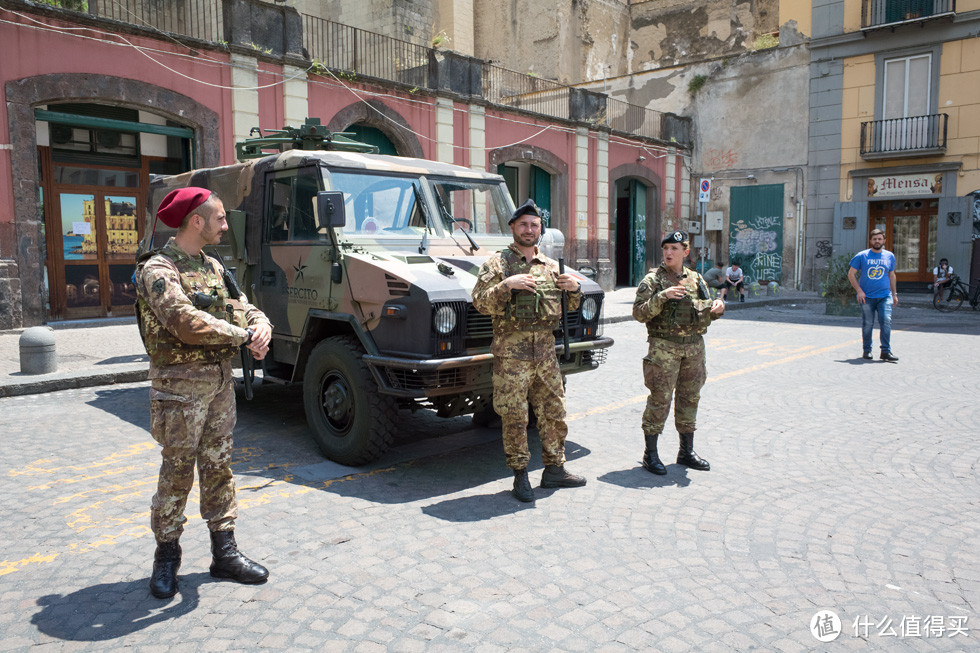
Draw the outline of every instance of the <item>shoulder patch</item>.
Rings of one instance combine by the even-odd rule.
[[[152,285],[152,289],[153,293],[157,296],[162,296],[166,289],[166,281],[162,278],[157,278]]]

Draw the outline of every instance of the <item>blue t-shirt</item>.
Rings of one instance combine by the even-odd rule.
[[[850,267],[858,270],[859,285],[868,298],[879,298],[886,297],[891,293],[889,274],[896,269],[896,260],[894,254],[889,251],[882,249],[879,254],[870,249],[866,249],[855,255],[850,262]]]

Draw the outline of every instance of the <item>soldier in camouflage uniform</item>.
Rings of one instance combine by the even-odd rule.
[[[269,571],[238,552],[234,536],[234,521],[237,515],[234,480],[231,468],[232,432],[237,420],[231,360],[245,344],[257,360],[265,357],[273,329],[263,313],[249,303],[244,295],[234,300],[222,276],[223,264],[200,251],[203,246],[218,244],[228,227],[221,201],[204,188],[183,188],[166,195],[156,216],[167,225],[180,230],[162,249],[141,257],[136,269],[137,311],[141,332],[150,360],[151,435],[162,447],[162,460],[157,491],[151,503],[151,527],[157,543],[149,589],[156,598],[169,598],[177,592],[177,572],[182,554],[178,541],[185,523],[184,508],[193,483],[195,463],[199,471],[200,511],[211,532],[213,560],[210,575],[246,583],[264,583]]]
[[[561,316],[561,291],[567,291],[568,310],[576,310],[581,300],[581,284],[570,274],[559,274],[557,262],[540,253],[536,245],[542,233],[540,213],[533,201],[529,200],[516,210],[509,222],[515,240],[507,249],[495,254],[480,267],[473,293],[473,304],[478,311],[492,316],[494,334],[491,349],[493,356],[493,405],[502,421],[503,441],[507,465],[514,471],[513,495],[521,501],[530,502],[535,498],[526,472],[530,457],[527,443],[528,401],[534,409],[542,445],[542,455],[545,466],[540,485],[547,488],[584,486],[587,481],[564,470],[564,445],[567,433],[564,387],[557,359],[554,333]]]
[[[662,240],[663,263],[644,277],[638,287],[632,313],[635,319],[647,325],[649,349],[643,360],[644,383],[650,392],[641,420],[646,446],[642,464],[650,472],[660,475],[668,473],[657,453],[657,440],[664,427],[670,407],[671,396],[674,395],[674,417],[680,440],[677,463],[706,472],[711,466],[693,451],[693,442],[700,391],[706,379],[704,342],[702,336],[711,322],[723,314],[726,305],[720,299],[712,301],[703,278],[696,271],[684,267],[683,263],[689,252],[688,235],[675,230]]]

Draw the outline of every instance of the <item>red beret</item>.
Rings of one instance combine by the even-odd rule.
[[[166,225],[172,228],[179,228],[187,216],[195,209],[205,202],[211,195],[211,191],[197,187],[187,187],[174,190],[167,194],[161,203],[157,211],[157,217]]]

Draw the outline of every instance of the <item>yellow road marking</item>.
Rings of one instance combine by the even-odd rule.
[[[96,501],[69,513],[67,524],[79,533],[108,524],[108,527],[126,526],[125,530],[97,535],[93,540],[69,543],[66,548],[73,553],[84,553],[100,547],[115,544],[120,538],[129,537],[137,538],[151,535],[149,527],[136,523],[148,521],[148,511],[98,522],[87,513],[91,510],[99,509],[104,502],[114,502],[134,496],[143,496],[142,489],[156,484],[156,475],[118,485],[102,488],[94,488],[57,498],[54,503],[63,503],[93,494],[112,495],[107,501]],[[239,486],[237,494],[239,508],[249,508],[327,488],[339,483],[392,471],[394,466],[323,481],[309,482],[296,479],[291,473],[282,479],[256,484]],[[781,357],[711,377],[708,382],[721,381],[806,358],[823,354],[860,342],[859,340],[851,340],[834,345],[815,349],[806,346],[788,349],[762,342],[743,344],[742,350],[754,351],[758,355],[788,354]],[[133,445],[90,465],[50,467],[52,460],[38,460],[19,470],[12,470],[8,473],[13,476],[26,476],[52,474],[61,471],[81,472],[98,469],[132,456],[140,455],[157,446],[155,442]],[[149,463],[85,474],[76,474],[39,485],[31,486],[26,489],[49,489],[60,484],[70,485],[98,478],[111,476],[145,467]],[[13,561],[0,561],[0,576],[54,561],[60,553],[39,554]],[[570,421],[613,411],[646,401],[648,395],[644,394],[567,416]],[[254,448],[236,449],[236,462],[248,461],[258,453]],[[188,511],[197,499],[197,487],[188,498]],[[197,515],[189,517],[190,522],[201,520]],[[286,469],[287,465],[276,465],[280,469]]]
[[[850,340],[838,344],[816,349],[805,347],[798,349],[795,354],[714,376],[708,378],[706,382],[713,382],[725,380],[771,367],[822,354],[859,343],[861,340]],[[570,421],[581,419],[594,415],[606,413],[646,401],[648,394],[643,394],[585,411],[568,415],[566,419]]]

